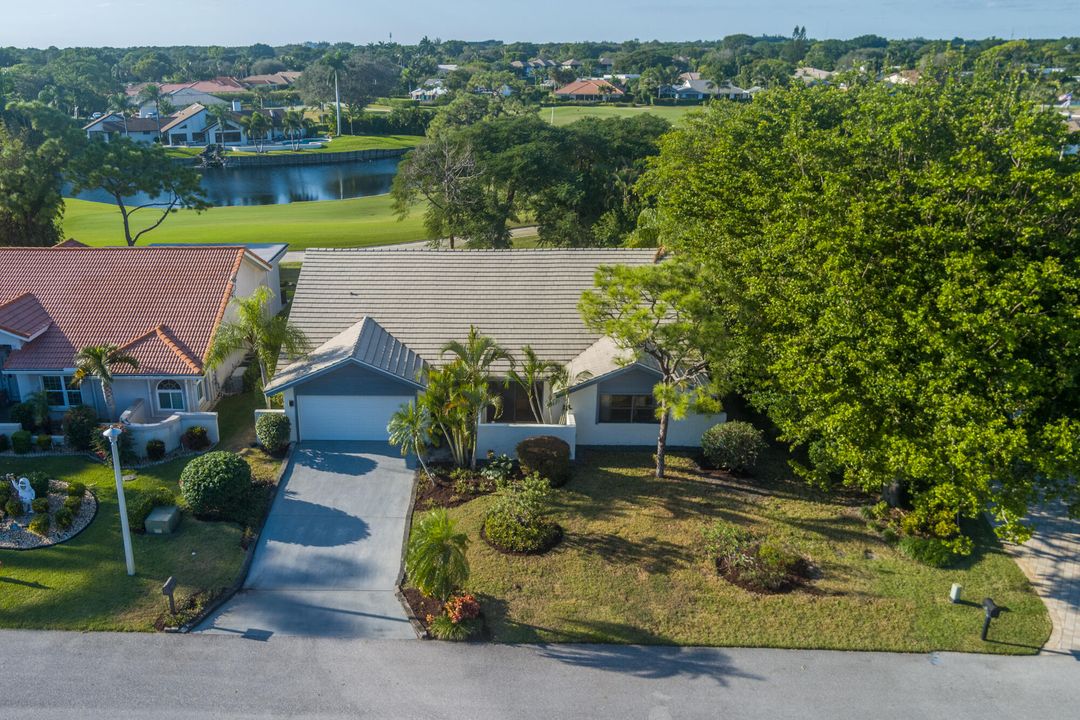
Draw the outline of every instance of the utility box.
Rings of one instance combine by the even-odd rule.
[[[147,534],[156,535],[164,535],[171,534],[178,525],[180,517],[180,510],[175,506],[165,506],[161,507],[155,507],[145,521],[144,527]]]

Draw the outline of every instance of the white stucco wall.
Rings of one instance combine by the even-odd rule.
[[[644,423],[598,423],[598,384],[592,384],[570,394],[571,406],[577,422],[577,445],[612,445],[643,446],[656,445],[659,425]],[[701,434],[711,426],[726,421],[726,413],[720,413],[715,415],[703,415],[691,414],[682,420],[671,420],[668,433],[668,445],[673,446],[700,447]]]
[[[477,437],[477,455],[481,458],[485,457],[488,451],[515,457],[517,444],[530,437],[545,436],[555,436],[567,442],[570,447],[570,456],[573,460],[576,456],[577,430],[573,413],[568,415],[566,425],[531,424],[506,423],[483,423],[479,425]]]

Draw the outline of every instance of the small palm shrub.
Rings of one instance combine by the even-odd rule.
[[[98,425],[97,415],[91,406],[81,405],[70,409],[63,417],[62,426],[65,442],[68,446],[76,450],[85,451],[92,449],[93,445],[93,437]]]
[[[196,516],[212,517],[225,519],[239,517],[243,512],[243,505],[250,495],[252,484],[250,465],[241,457],[232,452],[216,451],[192,459],[182,471],[179,482],[182,495],[188,506]]]
[[[259,442],[269,453],[277,455],[283,453],[289,446],[291,430],[291,423],[288,417],[283,413],[268,413],[260,416],[256,422],[256,435]]]
[[[523,440],[516,447],[516,452],[523,475],[538,474],[549,481],[551,487],[562,487],[570,478],[570,448],[566,442],[554,436],[538,436]]]
[[[46,514],[38,514],[31,519],[27,526],[28,530],[33,533],[43,537],[47,535],[50,529],[50,517]]]
[[[453,592],[467,581],[469,574],[469,565],[465,554],[468,544],[468,536],[457,531],[456,524],[442,507],[426,512],[414,527],[408,545],[406,557],[406,568],[410,579],[424,595],[445,601]]]
[[[166,447],[164,442],[159,439],[151,439],[146,444],[145,451],[147,459],[151,461],[157,461],[163,459],[166,453]]]
[[[738,421],[732,421],[714,425],[703,434],[701,441],[703,453],[712,465],[735,472],[750,473],[755,469],[758,457],[765,448],[765,443],[762,432],[749,423]]]
[[[11,437],[11,442],[12,450],[18,454],[25,454],[30,452],[32,446],[31,433],[26,430],[20,430],[13,433]]]
[[[539,553],[550,549],[558,540],[561,534],[559,526],[549,519],[551,487],[548,481],[536,472],[517,482],[506,485],[485,517],[483,528],[486,540],[500,550],[521,553]]]

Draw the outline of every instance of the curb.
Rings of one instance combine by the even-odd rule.
[[[414,472],[408,508],[408,514],[405,524],[402,542],[402,550],[400,554],[399,569],[394,594],[397,599],[402,606],[411,626],[419,639],[426,640],[431,638],[426,629],[416,616],[412,608],[404,596],[402,589],[402,585],[405,575],[405,557],[409,540],[419,482],[420,470],[418,469]]]

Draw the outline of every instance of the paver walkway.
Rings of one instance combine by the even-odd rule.
[[[1063,504],[1053,504],[1032,512],[1031,517],[1035,527],[1034,537],[1023,545],[1006,545],[1045,602],[1053,624],[1053,631],[1044,649],[1055,651],[1080,652],[1080,520],[1068,519]]]
[[[321,442],[301,444],[295,451],[256,547],[255,556],[243,589],[197,629],[206,632],[264,638],[283,635],[311,637],[405,639],[417,638],[395,593],[400,568],[405,525],[414,475],[396,450],[384,443]]]

